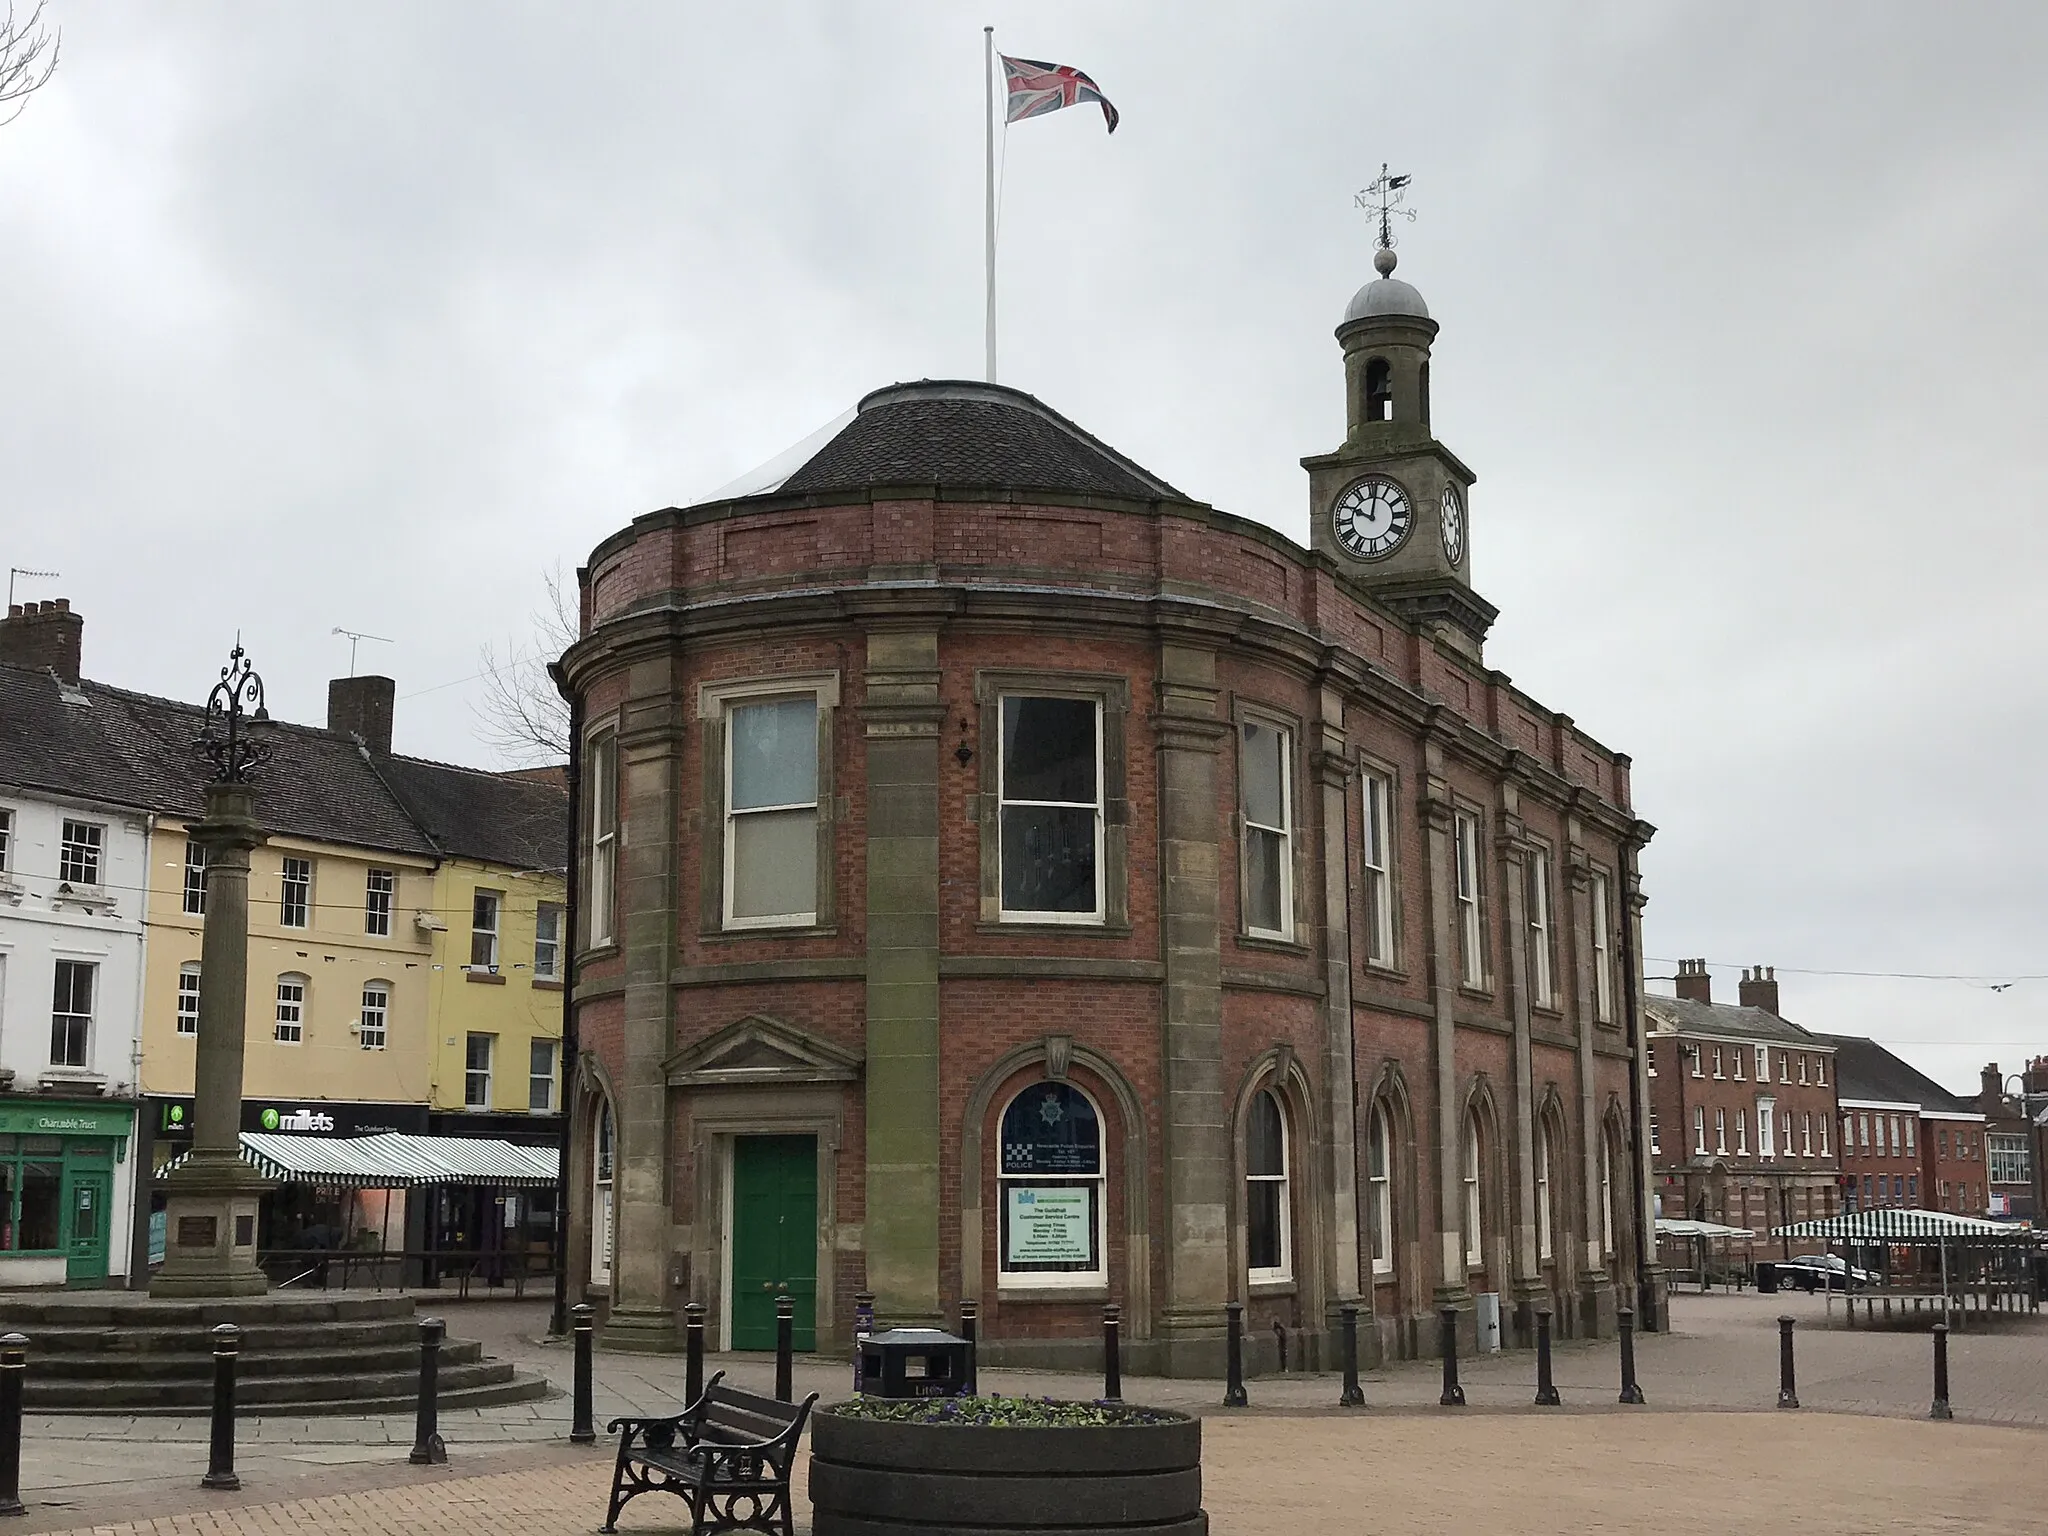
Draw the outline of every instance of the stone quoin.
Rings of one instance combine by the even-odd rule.
[[[1094,1367],[1104,1302],[1120,1304],[1128,1370],[1220,1376],[1226,1301],[1245,1302],[1249,1367],[1336,1367],[1340,1306],[1358,1304],[1364,1358],[1434,1353],[1437,1308],[1454,1307],[1470,1340],[1498,1309],[1509,1343],[1532,1343],[1539,1305],[1566,1337],[1611,1332],[1617,1301],[1657,1315],[1643,1138],[1638,854],[1653,830],[1632,811],[1628,763],[1484,662],[1493,608],[1472,589],[1473,473],[1432,435],[1429,362],[1438,327],[1387,253],[1340,323],[1349,431],[1308,470],[1312,547],[1192,499],[1026,393],[981,383],[923,381],[874,391],[841,430],[714,501],[646,514],[599,545],[580,574],[583,635],[559,664],[577,719],[581,803],[571,1250],[573,1289],[603,1305],[607,1348],[676,1349],[684,1304],[703,1303],[713,1347],[771,1348],[775,1297],[796,1298],[798,1348],[848,1348],[856,1292],[873,1291],[882,1326],[938,1324],[977,1301],[982,1362]]]

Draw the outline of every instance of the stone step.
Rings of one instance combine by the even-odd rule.
[[[410,1410],[417,1402],[417,1374],[416,1370],[237,1378],[237,1413],[352,1414]],[[116,1381],[37,1378],[32,1374],[24,1386],[25,1406],[32,1411],[194,1416],[208,1413],[212,1402],[212,1380],[120,1379]],[[543,1378],[520,1375],[510,1362],[491,1360],[446,1367],[441,1371],[437,1399],[442,1408],[470,1407],[540,1399],[552,1390]]]
[[[310,1376],[417,1372],[420,1354],[416,1339],[402,1338],[395,1342],[370,1346],[329,1343],[326,1347],[274,1349],[243,1348],[238,1359],[237,1380],[273,1376]],[[141,1352],[55,1353],[39,1358],[32,1348],[28,1377],[82,1381],[201,1380],[211,1383],[215,1369],[212,1352],[189,1347],[193,1341],[184,1339],[180,1348]],[[482,1361],[482,1345],[474,1341],[445,1340],[439,1352],[440,1370]]]
[[[40,1356],[103,1355],[122,1359],[163,1352],[211,1352],[210,1325],[167,1326],[121,1327],[39,1326],[19,1329],[29,1337],[31,1363]],[[356,1321],[287,1323],[253,1322],[243,1325],[241,1345],[244,1354],[322,1348],[369,1350],[407,1346],[418,1348],[418,1322],[409,1317]]]
[[[258,1320],[275,1325],[374,1321],[414,1318],[418,1304],[412,1294],[387,1293],[303,1294],[275,1291],[259,1297],[178,1302],[143,1298],[135,1293],[53,1292],[0,1297],[0,1331],[72,1327],[209,1328],[220,1322],[235,1322],[246,1327]]]

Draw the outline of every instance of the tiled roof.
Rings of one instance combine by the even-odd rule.
[[[1922,1109],[1942,1113],[1977,1113],[1978,1104],[1948,1091],[1877,1042],[1863,1037],[1840,1035],[1822,1035],[1815,1038],[1836,1048],[1837,1098],[1915,1104]]]
[[[1040,490],[1132,498],[1185,500],[1181,493],[1026,393],[994,385],[947,381],[928,381],[882,389],[864,398],[854,419],[779,485],[787,493],[838,491],[883,485]]]
[[[397,756],[372,760],[351,737],[320,728],[273,722],[264,734],[274,756],[256,779],[257,816],[272,832],[345,845],[431,857],[449,853],[527,868],[560,869],[566,858],[566,801],[559,789],[530,775],[503,776]],[[45,671],[0,664],[0,785],[195,820],[201,814],[208,767],[193,748],[204,714],[198,705],[115,689],[90,680],[68,687]]]
[[[1659,1027],[1668,1027],[1682,1033],[1811,1045],[1828,1043],[1828,1037],[1819,1036],[1764,1009],[1697,1002],[1690,1000],[1652,995],[1644,997],[1646,1012]]]

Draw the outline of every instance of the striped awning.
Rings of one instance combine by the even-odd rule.
[[[553,1188],[557,1182],[558,1150],[521,1146],[501,1140],[423,1136],[396,1132],[332,1139],[266,1132],[242,1132],[240,1138],[243,1157],[268,1178],[280,1182],[344,1188],[402,1188],[431,1185],[516,1189]],[[165,1173],[185,1162],[189,1152],[165,1165]]]
[[[1932,1243],[1961,1238],[2001,1237],[2010,1240],[2027,1237],[2027,1228],[2013,1224],[1945,1212],[1918,1209],[1876,1208],[1772,1228],[1772,1236],[1908,1245]]]

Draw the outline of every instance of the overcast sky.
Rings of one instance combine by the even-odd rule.
[[[570,567],[634,514],[702,496],[894,379],[976,375],[981,365],[981,42],[1090,71],[1124,114],[1112,138],[1093,107],[1016,125],[1004,142],[1002,372],[1195,497],[1307,538],[1305,456],[1337,445],[1344,420],[1335,321],[1370,269],[1369,225],[1351,199],[1384,160],[1415,176],[1400,262],[1443,326],[1432,377],[1437,432],[1481,477],[1472,507],[1475,584],[1502,609],[1487,659],[1635,763],[1637,811],[1662,829],[1644,859],[1651,975],[1699,954],[1731,1002],[1741,964],[1777,964],[1787,1014],[1816,1028],[1876,1034],[1959,1090],[2048,1046],[2048,985],[1864,980],[1815,972],[2048,974],[2048,834],[2038,807],[2048,699],[2042,664],[2048,215],[2048,7],[1614,3],[1179,5],[1018,3],[263,6],[52,2],[65,48],[57,79],[0,138],[0,562],[62,572],[17,597],[68,596],[86,616],[86,672],[107,683],[197,699],[239,628],[283,717],[317,722],[349,652],[336,624],[391,638],[360,661],[399,678],[399,749],[483,762],[474,709],[479,646],[522,636],[549,566]]]

